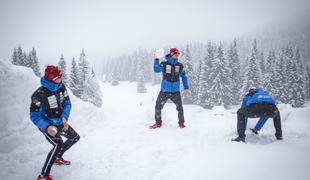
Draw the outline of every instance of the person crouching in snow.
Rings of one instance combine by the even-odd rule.
[[[281,122],[280,113],[276,105],[276,101],[268,94],[269,93],[258,88],[253,87],[249,89],[248,93],[245,97],[244,95],[242,106],[238,111],[237,113],[238,119],[237,127],[238,137],[231,141],[235,141],[240,142],[240,141],[245,142],[245,133],[247,122],[247,118],[255,118],[260,117],[260,119],[254,129],[250,129],[256,134],[258,134],[258,132],[267,120],[269,118],[273,118],[273,121],[276,133],[275,134],[275,138],[276,136],[277,140],[283,140],[282,135]]]
[[[163,79],[161,85],[161,89],[156,101],[155,112],[155,117],[156,123],[148,128],[155,129],[160,128],[162,124],[161,113],[163,107],[169,98],[175,105],[178,112],[178,119],[179,119],[178,123],[180,128],[185,128],[184,121],[184,115],[181,96],[180,91],[180,76],[182,80],[185,91],[190,95],[191,93],[189,89],[188,80],[185,72],[182,63],[178,62],[179,52],[177,48],[170,49],[170,53],[165,56],[166,61],[159,63],[159,58],[155,56],[154,65],[154,72],[158,73],[162,73]]]
[[[56,66],[50,65],[46,67],[44,77],[41,78],[41,87],[37,89],[34,93],[31,98],[30,113],[30,118],[43,134],[49,143],[53,144],[53,147],[47,156],[47,157],[41,172],[37,179],[53,180],[50,174],[51,168],[53,164],[62,165],[69,165],[71,161],[64,160],[62,156],[68,149],[80,139],[80,137],[72,127],[68,123],[68,119],[70,114],[71,108],[71,103],[65,86],[62,82],[62,75],[61,70]],[[68,138],[64,143],[61,136]]]

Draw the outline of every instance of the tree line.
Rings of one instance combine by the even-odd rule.
[[[67,63],[62,53],[57,65],[61,68],[63,76],[63,82],[72,92],[76,96],[84,101],[89,102],[93,104],[98,107],[102,107],[102,92],[100,88],[99,82],[93,69],[93,68],[90,69],[89,63],[83,49],[77,62],[74,57],[71,62],[71,66],[69,70]],[[24,52],[20,45],[14,49],[12,57],[12,64],[32,68],[36,76],[40,77],[41,75],[39,64],[39,61],[37,57],[35,47],[28,53]]]
[[[227,106],[240,104],[242,98],[249,88],[254,86],[266,90],[280,103],[290,104],[294,107],[301,107],[310,96],[310,68],[306,61],[301,55],[299,47],[291,45],[286,45],[278,49],[272,49],[262,52],[258,47],[256,38],[252,41],[252,45],[247,50],[248,54],[239,51],[245,51],[240,48],[236,39],[229,43],[221,42],[216,43],[211,41],[205,44],[201,43],[195,44],[188,44],[178,47],[182,51],[179,61],[183,63],[188,77],[192,94],[190,97],[184,93],[183,100],[185,104],[197,104],[205,108],[211,108],[214,106]],[[159,84],[161,80],[161,75],[153,72],[153,62],[155,50],[146,50],[140,49],[131,54],[108,59],[103,67],[103,80],[117,86],[119,81],[137,81],[137,92],[141,93],[146,92],[145,83]],[[168,47],[164,49],[168,53]]]

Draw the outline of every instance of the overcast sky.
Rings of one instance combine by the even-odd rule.
[[[154,0],[150,1],[144,0],[45,0],[0,0],[0,59],[9,58],[14,47],[20,44],[28,52],[33,45],[37,50],[38,56],[44,62],[57,62],[62,52],[69,61],[74,56],[78,57],[82,47],[91,61],[98,61],[107,56],[113,56],[132,51],[140,47],[145,48],[160,48],[166,45],[183,44],[187,42],[204,41],[212,39],[223,40],[253,32],[272,24],[293,20],[310,12],[310,1],[306,0],[187,0]]]

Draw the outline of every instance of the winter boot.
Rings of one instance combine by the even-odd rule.
[[[69,165],[72,163],[69,161],[65,160],[61,157],[57,158],[56,157],[56,161],[55,159],[54,164],[59,165]]]
[[[179,128],[185,128],[186,126],[182,123],[183,124],[179,124]]]
[[[237,138],[233,139],[232,140],[232,141],[239,142],[245,142],[245,137],[238,136]]]
[[[52,177],[53,176],[47,175],[39,175],[37,178],[37,180],[53,180]]]
[[[282,131],[278,132],[280,131],[276,131],[275,136],[277,140],[283,140],[282,133]]]
[[[162,127],[161,126],[161,124],[158,124],[156,123],[148,128],[153,129],[154,129]]]
[[[276,139],[279,140],[283,140],[283,137],[281,136],[276,136]]]
[[[258,131],[254,128],[250,128],[250,129],[254,134],[258,135]]]

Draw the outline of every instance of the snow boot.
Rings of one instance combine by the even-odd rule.
[[[283,137],[281,136],[276,136],[276,139],[279,140],[283,140]]]
[[[232,140],[232,141],[239,142],[245,142],[245,137],[238,136],[237,138],[233,139]]]
[[[37,178],[37,180],[53,180],[52,176],[48,175],[39,175]]]
[[[154,129],[162,127],[161,126],[161,124],[158,124],[156,123],[148,128],[153,129]]]
[[[183,124],[179,124],[179,128],[184,128],[187,127]]]
[[[254,134],[258,135],[258,131],[254,128],[250,128],[250,129]]]
[[[69,165],[72,163],[69,161],[65,160],[61,157],[57,158],[56,157],[56,161],[55,159],[54,164],[59,165]]]

